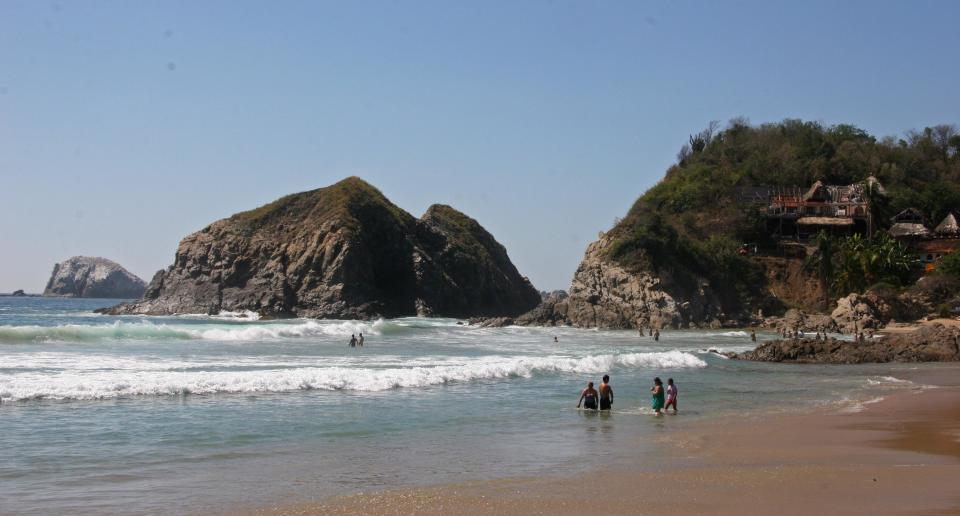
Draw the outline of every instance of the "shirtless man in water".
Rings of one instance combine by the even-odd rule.
[[[603,381],[599,388],[599,392],[600,410],[610,410],[613,400],[613,391],[609,383],[610,379],[609,375],[603,375]]]

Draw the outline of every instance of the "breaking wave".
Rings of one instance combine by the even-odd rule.
[[[304,390],[342,390],[372,392],[411,387],[419,387],[484,380],[532,376],[547,373],[602,373],[620,367],[661,369],[702,368],[708,365],[693,354],[678,351],[587,356],[579,358],[563,357],[498,356],[446,362],[428,366],[369,368],[348,366],[277,368],[277,364],[265,364],[262,370],[157,370],[126,363],[131,369],[96,369],[97,361],[92,358],[89,369],[79,369],[76,363],[69,369],[52,374],[48,371],[30,371],[0,378],[0,397],[4,400],[87,400],[142,396],[163,396],[197,394],[282,392]]]
[[[361,332],[373,335],[395,334],[406,331],[409,326],[392,321],[338,321],[292,320],[293,321],[239,322],[224,324],[210,324],[156,323],[149,321],[130,322],[118,321],[111,324],[84,325],[80,324],[68,324],[56,326],[0,326],[0,343],[59,342],[91,342],[105,340],[128,341],[166,339],[188,339],[230,341],[256,341],[323,336],[342,336]]]

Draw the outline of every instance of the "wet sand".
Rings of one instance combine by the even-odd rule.
[[[808,514],[820,512],[832,514],[960,514],[960,366],[922,364],[907,377],[917,384],[938,386],[930,389],[915,388],[893,393],[882,400],[849,410],[772,416],[738,421],[702,421],[659,439],[667,450],[661,464],[637,464],[571,478],[558,471],[556,476],[533,478],[506,478],[495,481],[425,487],[334,498],[317,503],[275,506],[251,511],[258,514],[581,514],[596,512],[610,514]]]

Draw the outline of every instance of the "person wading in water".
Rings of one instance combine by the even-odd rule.
[[[610,410],[613,400],[613,391],[609,383],[610,379],[609,375],[604,375],[602,380],[604,380],[599,389],[600,404],[599,409],[602,410]]]
[[[580,408],[582,402],[585,409],[597,410],[598,406],[597,404],[598,394],[597,390],[594,388],[594,382],[588,382],[587,387],[582,392],[576,408]]]

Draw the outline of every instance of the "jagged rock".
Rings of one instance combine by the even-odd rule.
[[[90,298],[113,298],[120,299],[138,298],[144,294],[145,282],[115,262],[104,258],[76,256],[55,265],[50,278],[43,293],[44,296]]]
[[[472,318],[468,320],[468,324],[480,327],[492,327],[496,328],[514,325],[514,318],[510,317],[491,317],[487,318]]]
[[[816,313],[812,314],[796,309],[790,309],[781,317],[777,317],[769,318],[764,321],[764,326],[769,328],[791,332],[797,330],[805,332],[833,332],[837,331],[837,327],[834,321],[829,315]]]
[[[847,364],[901,362],[943,362],[960,361],[960,329],[935,324],[904,334],[897,334],[875,339],[866,339],[861,342],[841,341],[835,339],[819,340],[807,339],[779,340],[766,342],[754,350],[742,353],[732,353],[727,356],[734,359],[775,362],[816,363]]]
[[[719,326],[739,326],[744,324],[744,320],[731,318],[721,310],[722,304],[707,282],[702,282],[693,289],[679,285],[666,271],[658,274],[645,270],[631,270],[609,259],[607,251],[612,242],[605,234],[599,240],[589,245],[583,259],[575,273],[567,296],[546,299],[534,310],[517,318],[516,324],[533,325],[565,325],[620,329],[679,327],[707,324],[714,319]]]
[[[875,304],[877,300],[876,296],[867,296],[854,293],[837,300],[837,306],[830,315],[842,333],[854,333],[867,329],[880,329],[883,325],[882,318]]]
[[[525,326],[557,326],[570,325],[570,321],[566,316],[568,294],[564,291],[560,290],[549,293],[541,293],[542,301],[539,305],[532,310],[522,315],[515,320],[514,324]]]
[[[181,240],[173,265],[155,275],[142,300],[103,310],[107,313],[166,314],[250,310],[267,317],[364,318],[379,316],[439,315],[455,317],[516,315],[533,308],[540,299],[536,289],[518,273],[503,247],[474,220],[448,206],[433,205],[419,221],[386,199],[378,190],[355,176],[328,187],[287,196],[265,206],[220,220]]]
[[[16,290],[10,295],[13,297],[25,297],[26,295],[24,290],[20,289],[21,290]]]

